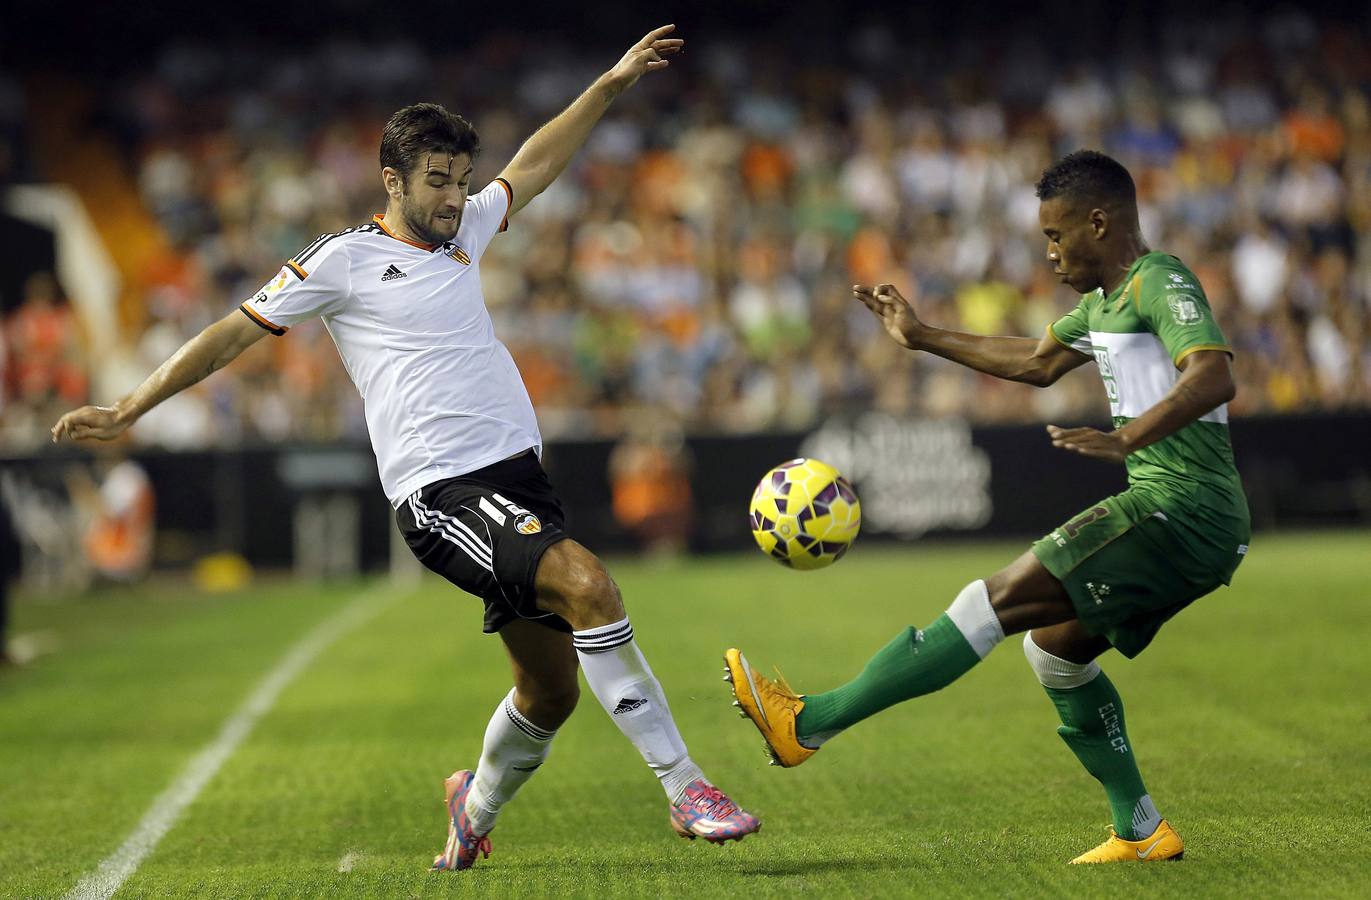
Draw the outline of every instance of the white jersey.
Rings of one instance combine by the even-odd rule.
[[[541,438],[530,399],[508,349],[496,338],[481,290],[479,261],[491,237],[505,229],[512,196],[508,184],[498,179],[467,201],[455,240],[439,245],[417,244],[395,235],[378,214],[373,222],[318,238],[288,262],[277,275],[240,309],[272,334],[283,334],[290,326],[320,315],[364,401],[367,423],[384,491],[397,509],[409,494],[437,480],[462,475],[532,448],[541,454]]]

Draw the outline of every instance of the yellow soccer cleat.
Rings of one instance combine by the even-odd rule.
[[[1156,830],[1148,837],[1135,842],[1119,838],[1111,825],[1109,839],[1095,848],[1072,860],[1070,864],[1085,864],[1142,861],[1177,860],[1183,858],[1184,850],[1181,836],[1163,819]]]
[[[774,764],[784,767],[794,767],[811,757],[818,750],[801,745],[796,732],[796,721],[805,701],[792,690],[783,678],[775,681],[765,677],[752,668],[738,649],[730,648],[725,653],[725,680],[730,681],[735,699],[734,704],[750,719],[762,734]]]

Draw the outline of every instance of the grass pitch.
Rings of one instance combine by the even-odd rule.
[[[1234,583],[1179,615],[1136,662],[1110,654],[1100,660],[1125,699],[1128,724],[1150,791],[1188,843],[1184,862],[1119,867],[1069,868],[1065,861],[1105,837],[1105,797],[1055,735],[1056,716],[1012,639],[951,689],[894,708],[844,734],[799,770],[768,769],[756,731],[734,716],[719,657],[734,644],[765,670],[778,663],[798,690],[823,690],[850,676],[900,628],[931,622],[965,583],[1008,562],[1022,545],[913,545],[903,549],[861,547],[830,571],[787,572],[758,555],[664,563],[613,561],[640,643],[661,679],[694,756],[712,778],[766,822],[762,834],[722,848],[676,838],[658,785],[589,694],[560,734],[548,763],[503,815],[493,836],[494,854],[467,873],[430,874],[425,869],[443,842],[442,778],[455,768],[475,765],[486,720],[510,683],[500,641],[480,635],[480,604],[437,580],[426,580],[322,652],[286,689],[118,893],[122,897],[657,896],[1115,896],[1157,892],[1191,896],[1364,896],[1371,874],[1363,833],[1371,819],[1371,707],[1365,696],[1371,673],[1371,533],[1258,536]],[[0,897],[60,897],[124,842],[148,809],[293,645],[367,587],[280,585],[211,598],[168,585],[62,601],[20,600],[12,632],[40,636],[56,649],[23,669],[0,673]]]

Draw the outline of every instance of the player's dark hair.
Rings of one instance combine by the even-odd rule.
[[[479,136],[471,123],[461,116],[450,112],[440,105],[432,103],[416,103],[399,110],[392,115],[384,127],[380,145],[379,160],[382,167],[390,167],[401,173],[406,182],[424,155],[433,152],[445,152],[455,156],[463,153],[468,154],[474,159],[480,152]]]
[[[1113,158],[1097,151],[1082,149],[1071,153],[1047,168],[1036,185],[1036,196],[1044,201],[1059,197],[1096,206],[1136,206],[1136,190],[1134,182],[1128,170]]]

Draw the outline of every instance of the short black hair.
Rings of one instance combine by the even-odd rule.
[[[1136,205],[1136,187],[1128,170],[1113,158],[1094,150],[1082,149],[1071,153],[1056,162],[1045,170],[1036,186],[1036,197],[1044,201],[1059,197],[1075,201],[1083,201],[1093,206],[1114,205]]]
[[[436,103],[416,103],[398,110],[389,119],[383,129],[379,154],[381,167],[391,167],[400,173],[406,182],[418,163],[420,155],[435,152],[446,152],[454,156],[464,153],[474,158],[480,153],[479,135],[469,121]]]

